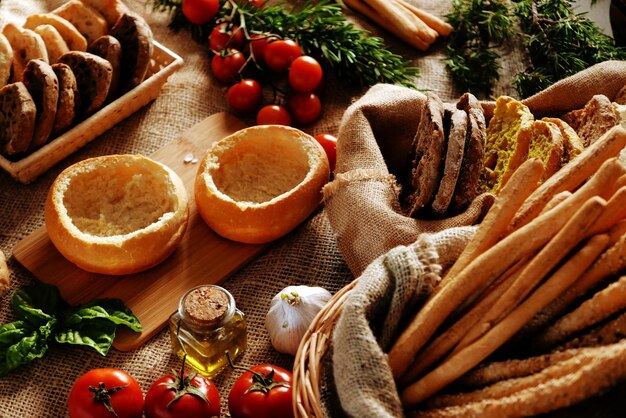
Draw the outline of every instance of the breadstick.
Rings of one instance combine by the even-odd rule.
[[[600,235],[594,237],[561,267],[527,299],[480,338],[457,353],[445,360],[441,365],[418,381],[402,391],[401,398],[404,405],[408,407],[413,407],[434,394],[474,367],[503,344],[540,310],[544,307],[555,297],[564,291],[602,251],[608,240],[608,236]],[[591,217],[598,216],[602,211],[604,206],[599,199],[592,199],[581,208],[577,215],[582,213]]]
[[[450,35],[453,29],[451,25],[439,18],[403,0],[393,0],[397,3],[408,9],[424,22],[428,26],[433,29],[440,35],[446,37]]]
[[[590,229],[589,233],[592,235],[605,232],[611,228],[614,225],[626,218],[626,187],[622,187],[612,195],[607,203],[607,207],[602,217],[596,221],[596,224]]]
[[[6,259],[4,254],[0,249],[0,296],[6,294],[10,289],[10,274],[6,263]]]
[[[555,195],[546,205],[541,212],[541,214],[545,213],[552,209],[572,195],[572,192],[567,191],[563,191]]]
[[[411,37],[417,37],[429,45],[435,42],[438,37],[438,33],[427,25],[418,17],[409,10],[403,7],[398,3],[387,0],[362,0],[367,4],[384,16],[385,16],[393,23],[400,25],[400,31],[406,30],[406,36]]]
[[[599,327],[591,329],[588,333],[569,341],[558,348],[558,350],[566,350],[578,348],[591,347],[616,343],[623,339],[626,334],[626,310],[618,316],[618,317]]]
[[[539,335],[533,340],[532,345],[533,349],[542,350],[547,349],[554,346],[575,334],[593,325],[626,308],[626,275],[604,289],[598,292],[590,299],[584,302],[576,309],[563,317],[550,327],[543,333]]]
[[[626,145],[626,129],[616,125],[555,174],[548,179],[540,186],[535,191],[524,204],[510,226],[511,231],[518,229],[532,220],[543,208],[548,201],[556,194],[564,190],[573,191],[592,175],[606,160],[617,155]],[[623,167],[620,174],[614,174],[616,178],[624,174]]]
[[[610,239],[610,245],[613,245],[619,241],[626,233],[626,220],[623,220],[614,225],[608,232]]]

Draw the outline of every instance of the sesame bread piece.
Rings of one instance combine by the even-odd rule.
[[[107,23],[103,16],[96,10],[86,5],[78,0],[71,0],[53,11],[53,13],[71,22],[76,28],[86,39],[89,45],[98,38],[107,34],[109,28]]]
[[[110,86],[106,101],[111,101],[117,96],[121,72],[122,46],[117,39],[109,35],[104,36],[99,38],[89,46],[89,52],[106,60],[111,64],[112,70],[112,77]]]
[[[110,35],[114,37],[123,45],[122,52],[122,71],[120,81],[120,93],[130,90],[141,83],[145,78],[152,54],[153,46],[153,35],[147,23],[140,17],[131,13],[125,13],[119,19],[115,25],[110,31]]]
[[[77,30],[75,26],[65,19],[52,13],[47,14],[39,14],[28,16],[24,25],[25,28],[34,30],[38,26],[48,24],[54,27],[62,37],[71,51],[86,51],[87,47],[87,39]]]
[[[79,95],[79,101],[76,107],[77,116],[82,117],[87,116],[101,107],[104,103],[110,87],[112,76],[112,68],[110,63],[102,58],[90,53],[86,52],[71,51],[60,58],[59,62],[66,64],[71,68],[76,79]]]
[[[21,82],[17,82],[5,86],[0,89],[0,152],[5,155],[9,156],[21,153],[27,150],[32,139],[35,125],[36,111],[36,107],[32,98],[25,85]]]
[[[478,194],[479,188],[479,180],[483,165],[483,158],[484,146],[486,138],[486,123],[482,107],[477,98],[470,93],[466,93],[461,96],[456,105],[457,108],[465,111],[468,115],[468,130],[463,159],[452,203],[455,211],[465,210]]]
[[[75,110],[75,105],[78,98],[78,89],[75,77],[70,67],[66,64],[58,63],[51,66],[57,78],[59,85],[59,97],[56,115],[53,128],[53,135],[60,134],[72,125],[76,115]]]
[[[442,175],[442,164],[444,160],[445,146],[445,141],[443,124],[444,106],[440,98],[432,93],[427,93],[427,99],[421,113],[420,121],[412,147],[413,153],[410,186],[407,202],[410,216],[416,216],[431,204]]]
[[[585,147],[592,144],[611,128],[619,123],[619,116],[612,105],[611,101],[605,95],[596,95],[581,109],[575,110],[563,115],[561,119],[568,123],[577,133],[582,140]]]
[[[468,129],[468,114],[463,110],[453,108],[450,112],[446,111],[446,118],[449,118],[449,129],[443,174],[436,194],[432,204],[432,209],[435,214],[442,215],[448,211],[457,183],[463,159]],[[443,125],[447,125],[446,120]]]
[[[27,88],[36,106],[37,112],[35,123],[35,128],[29,149],[32,150],[38,148],[46,143],[52,131],[56,114],[58,99],[59,88],[57,78],[52,68],[48,63],[38,59],[29,61],[24,72],[24,84]]]
[[[581,139],[573,128],[560,118],[543,118],[544,121],[553,123],[559,128],[564,141],[564,154],[562,164],[562,166],[577,156],[585,149]]]
[[[527,106],[507,96],[501,96],[497,99],[493,116],[487,128],[487,134],[480,183],[480,191],[493,193],[497,194],[506,183],[515,170],[528,158],[529,147],[532,134],[532,125],[534,118]]]
[[[12,23],[9,23],[4,26],[3,32],[10,44],[13,50],[13,81],[22,81],[24,69],[30,60],[35,59],[40,59],[48,63],[48,57],[45,45],[41,36],[31,30],[18,27]]]
[[[530,144],[528,158],[538,158],[544,163],[544,173],[542,179],[544,181],[555,173],[561,168],[564,152],[564,141],[560,130],[555,123],[539,120],[532,123],[532,136]]]
[[[14,58],[13,50],[7,38],[0,32],[0,88],[5,86],[9,81],[11,74],[12,63]]]
[[[99,12],[105,19],[110,27],[113,27],[122,14],[130,12],[128,8],[125,4],[118,0],[81,0],[81,2],[93,8]]]
[[[46,24],[35,27],[34,31],[41,36],[45,44],[50,64],[56,63],[61,56],[69,51],[67,44],[57,30],[51,25]]]

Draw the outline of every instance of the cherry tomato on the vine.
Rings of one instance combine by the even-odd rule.
[[[337,139],[335,136],[328,134],[319,134],[314,137],[320,144],[324,149],[327,155],[329,162],[331,172],[334,172],[336,161],[336,151]]]
[[[265,52],[269,41],[273,39],[271,35],[261,34],[252,34],[248,43],[248,47],[252,52],[257,63],[257,64],[261,65],[265,63]]]
[[[308,92],[297,92],[288,97],[287,102],[287,107],[293,119],[297,124],[304,125],[310,124],[318,119],[321,113],[321,102],[316,94]]]
[[[309,56],[300,56],[293,61],[289,69],[288,81],[293,89],[302,92],[309,92],[315,90],[321,82],[323,74],[321,65],[313,58]]]
[[[224,83],[234,82],[238,76],[239,72],[244,65],[246,60],[244,55],[236,49],[229,49],[224,55],[218,54],[213,57],[211,63],[211,68],[215,78]]]
[[[240,82],[235,84],[228,89],[227,96],[227,100],[231,108],[237,112],[242,113],[250,113],[257,110],[261,106],[262,100],[262,87],[258,82],[252,79],[245,79]]]
[[[154,382],[146,394],[145,403],[145,410],[146,418],[208,418],[220,416],[220,400],[218,390],[212,382],[203,376],[194,373],[182,377],[172,374],[164,376]]]
[[[280,125],[291,126],[291,117],[289,113],[283,106],[277,105],[267,105],[262,108],[257,114],[256,121],[257,125]]]
[[[262,7],[263,5],[267,0],[238,0],[238,3],[241,4],[246,5],[246,4],[251,6],[256,9],[258,9]]]
[[[182,0],[182,11],[185,17],[193,24],[202,25],[208,23],[217,13],[219,9],[219,0]]]
[[[292,373],[280,367],[267,364],[263,364],[252,368],[241,375],[234,383],[228,398],[228,407],[232,418],[293,418],[294,414],[292,406]]]
[[[120,418],[140,418],[143,414],[143,395],[140,387],[134,378],[122,370],[110,368],[92,369],[79,377],[73,386],[68,398],[68,410],[70,418],[108,418],[115,416],[112,411]]]
[[[235,25],[230,28],[228,27],[228,23],[224,22],[216,26],[212,31],[209,37],[209,45],[211,50],[219,52],[227,48],[230,48],[240,50],[244,47],[245,41],[245,36],[244,31]]]
[[[279,72],[287,70],[293,61],[297,58],[302,55],[302,51],[299,45],[292,40],[279,40],[277,41],[269,42],[265,50],[264,56],[266,64],[272,71]]]

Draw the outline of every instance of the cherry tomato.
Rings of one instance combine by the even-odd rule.
[[[291,117],[289,113],[283,106],[277,105],[267,105],[262,108],[257,114],[256,121],[257,125],[271,125],[269,124],[291,126]]]
[[[227,48],[232,48],[240,51],[244,46],[245,42],[245,34],[239,27],[235,25],[230,28],[228,27],[228,23],[224,22],[216,26],[212,31],[209,37],[209,45],[211,50],[219,52]]]
[[[321,66],[315,59],[309,56],[300,56],[293,61],[289,69],[288,81],[292,88],[301,92],[309,92],[315,90],[321,82],[323,73]]]
[[[245,79],[240,82],[235,84],[228,89],[227,96],[227,100],[231,108],[237,112],[242,113],[250,113],[258,109],[262,102],[262,89],[260,84],[256,81],[252,79]]]
[[[261,8],[263,5],[267,0],[239,0],[238,3],[241,4],[245,5],[249,5],[254,8],[257,9]]]
[[[218,390],[212,382],[203,376],[194,373],[181,377],[177,375],[169,374],[155,381],[147,392],[145,400],[145,410],[146,418],[208,418],[220,416],[220,400]]]
[[[292,374],[288,371],[275,365],[263,364],[252,368],[241,375],[235,382],[229,394],[228,401],[229,410],[232,418],[290,418],[294,417],[292,405]]]
[[[298,92],[290,96],[287,100],[287,107],[294,121],[301,125],[307,125],[317,120],[321,113],[321,103],[317,95],[313,93],[308,93]]]
[[[319,134],[314,137],[320,144],[324,149],[327,155],[329,161],[330,167],[331,172],[334,172],[336,160],[336,149],[337,139],[335,136],[328,134]]]
[[[300,46],[292,40],[280,40],[271,42],[267,45],[264,56],[266,64],[272,71],[279,72],[287,70],[293,61],[298,57],[302,55],[302,52]]]
[[[184,15],[191,23],[199,25],[208,23],[217,13],[219,9],[219,0],[182,0],[182,10]]]
[[[238,75],[246,60],[243,54],[237,50],[233,49],[229,49],[223,57],[221,54],[216,55],[212,58],[211,65],[212,72],[216,79],[224,83],[234,82]]]
[[[68,410],[70,418],[112,418],[112,409],[119,418],[140,418],[143,414],[143,395],[140,387],[134,378],[122,370],[110,368],[92,369],[79,377],[72,387],[68,400]]]
[[[261,65],[265,63],[265,53],[268,43],[272,38],[265,34],[251,34],[250,39],[248,46],[251,50],[257,63]]]

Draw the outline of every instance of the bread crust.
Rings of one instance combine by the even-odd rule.
[[[46,143],[52,131],[56,115],[59,91],[58,80],[51,66],[47,62],[36,59],[29,61],[24,72],[24,82],[37,108],[37,114],[35,122],[35,128],[29,149],[32,150],[38,148]]]
[[[609,99],[603,95],[595,95],[587,103],[584,108],[572,111],[562,116],[562,119],[570,125],[577,133],[582,140],[585,147],[592,144],[615,125],[619,124],[620,119],[618,114]]]
[[[69,51],[67,44],[58,31],[52,25],[46,24],[35,27],[34,31],[41,36],[45,44],[50,64],[56,63],[61,56]]]
[[[27,150],[31,142],[35,126],[36,108],[35,104],[25,85],[21,82],[17,82],[8,85],[0,89],[0,152],[9,156],[21,153]]]
[[[120,81],[120,89],[122,93],[130,90],[141,83],[146,76],[153,50],[153,38],[152,31],[142,17],[132,13],[124,13],[113,27],[109,34],[114,37],[123,45],[122,54],[122,73]]]
[[[87,116],[100,108],[105,102],[110,87],[112,76],[112,67],[109,62],[98,56],[87,52],[71,51],[60,58],[59,62],[66,64],[72,69],[77,83],[80,101],[77,107],[77,114],[80,116]]]
[[[70,50],[75,51],[86,51],[87,47],[87,39],[77,30],[75,26],[65,19],[52,13],[47,14],[37,14],[28,16],[24,24],[24,28],[30,29],[34,29],[38,26],[48,24],[55,28],[63,38]]]
[[[78,0],[71,0],[51,12],[65,19],[74,25],[79,32],[86,38],[88,45],[100,37],[106,35],[109,29],[106,21],[102,15],[96,10]]]
[[[125,4],[118,0],[81,0],[82,3],[95,9],[104,17],[110,27],[113,27],[122,14],[129,12],[128,8]]]
[[[59,98],[57,107],[57,111],[53,128],[53,134],[58,134],[64,131],[72,125],[76,115],[75,110],[75,106],[77,99],[78,89],[75,77],[70,67],[62,63],[58,63],[51,66],[57,78],[59,85]]]
[[[106,35],[99,38],[90,45],[88,52],[98,56],[108,61],[111,65],[112,70],[110,87],[107,96],[106,101],[110,101],[114,99],[118,92],[121,73],[122,46],[118,40],[112,36]]]
[[[14,59],[13,50],[7,38],[0,32],[0,88],[4,87],[8,82],[10,78],[13,59]]]
[[[48,54],[43,39],[38,34],[31,30],[19,27],[11,23],[7,23],[2,31],[11,45],[13,52],[13,81],[22,81],[24,69],[30,60],[35,59],[40,59],[48,63]]]

